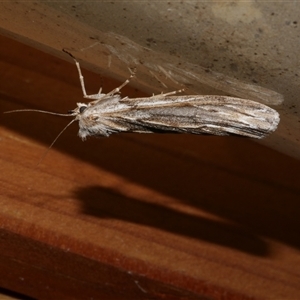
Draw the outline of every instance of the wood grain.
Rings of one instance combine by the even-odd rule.
[[[0,205],[0,286],[38,299],[275,299],[296,299],[300,297],[299,213],[300,185],[300,162],[244,138],[179,135],[158,135],[124,134],[82,142],[77,136],[76,123],[64,133],[38,166],[47,148],[69,119],[33,113],[17,113],[1,115],[0,140],[0,182],[1,186]],[[83,101],[76,69],[73,63],[60,60],[1,36],[0,63],[0,90],[1,112],[19,108],[38,108],[62,113],[74,108],[78,101]],[[102,80],[105,93],[120,84],[84,70],[88,93],[97,92]],[[133,97],[142,96],[142,92],[126,87],[121,94]]]

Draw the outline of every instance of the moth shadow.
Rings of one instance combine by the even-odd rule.
[[[300,247],[297,231],[300,225],[300,220],[298,216],[300,190],[296,180],[300,175],[297,161],[291,158],[281,159],[281,154],[263,146],[259,146],[247,139],[210,137],[197,137],[189,135],[125,135],[113,136],[105,140],[92,140],[93,149],[97,154],[92,157],[90,152],[85,159],[129,182],[147,189],[155,196],[162,195],[170,198],[172,203],[176,203],[178,210],[167,204],[159,205],[159,200],[147,201],[136,192],[136,197],[130,198],[117,189],[100,186],[89,186],[76,191],[76,196],[82,203],[84,213],[100,217],[118,219],[155,228],[180,235],[207,241],[263,257],[270,255],[269,243],[262,236]],[[185,215],[183,207],[188,207],[193,213]],[[213,220],[204,215],[214,216]],[[135,191],[131,189],[131,194],[135,196]]]
[[[144,226],[164,231],[169,233],[212,243],[231,248],[254,255],[261,256],[266,256],[270,252],[265,242],[256,235],[248,231],[241,227],[227,224],[197,216],[193,216],[161,205],[145,202],[121,195],[119,192],[112,189],[95,186],[88,187],[80,188],[75,191],[75,197],[81,201],[82,205],[82,212],[95,217],[105,219],[112,219]],[[142,230],[141,228],[136,230]]]

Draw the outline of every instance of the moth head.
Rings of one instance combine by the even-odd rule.
[[[68,111],[68,114],[72,116],[78,116],[80,115],[87,109],[88,105],[83,103],[77,103],[77,107],[73,110]]]

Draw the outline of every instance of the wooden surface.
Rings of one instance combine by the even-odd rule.
[[[0,205],[0,286],[38,299],[278,299],[298,299],[300,295],[300,233],[300,162],[262,146],[248,139],[184,135],[158,135],[124,134],[82,142],[77,136],[77,123],[67,129],[39,165],[39,161],[55,137],[71,119],[26,112],[1,115],[0,142],[0,182],[1,186]],[[63,113],[76,106],[76,102],[83,101],[75,66],[72,62],[62,61],[1,36],[0,63],[0,91],[1,111],[22,108],[39,108]],[[102,81],[105,93],[120,84],[84,71],[88,93],[96,93]],[[143,94],[128,87],[121,94],[133,97]]]

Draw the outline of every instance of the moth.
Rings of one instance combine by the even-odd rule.
[[[155,95],[151,97],[136,98],[120,97],[120,90],[129,83],[134,74],[121,85],[107,94],[102,93],[102,87],[97,94],[87,96],[84,80],[79,63],[72,54],[64,50],[68,54],[74,59],[78,72],[84,99],[94,100],[88,103],[77,103],[77,107],[66,114],[62,114],[37,110],[25,109],[25,111],[38,111],[51,114],[75,117],[62,131],[55,140],[52,145],[63,131],[75,121],[79,121],[79,137],[83,140],[90,136],[103,136],[107,137],[114,133],[128,132],[147,133],[162,133],[166,132],[175,133],[208,134],[221,136],[234,135],[261,139],[276,129],[280,119],[278,112],[268,106],[249,100],[226,96],[210,95],[174,95],[183,90]]]

